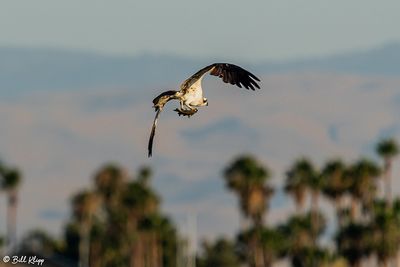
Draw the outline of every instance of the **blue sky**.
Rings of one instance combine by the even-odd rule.
[[[345,51],[367,48],[389,42],[400,41],[400,31],[398,31],[400,2],[388,0],[339,0],[335,1],[321,0],[296,1],[290,0],[258,1],[231,1],[211,0],[193,1],[181,0],[161,1],[95,0],[77,1],[34,0],[36,1],[1,1],[0,18],[0,45],[39,46],[46,46],[103,52],[112,54],[135,55],[145,52],[168,53],[196,57],[207,57],[256,61],[268,59],[281,60],[329,54]]]

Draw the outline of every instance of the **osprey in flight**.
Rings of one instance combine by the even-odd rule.
[[[174,99],[180,101],[180,108],[174,110],[180,115],[191,117],[193,115],[198,111],[197,107],[206,106],[208,105],[207,98],[203,97],[203,92],[201,84],[203,78],[208,72],[212,75],[217,76],[222,79],[223,82],[235,85],[241,88],[243,86],[247,89],[255,90],[255,88],[261,89],[260,88],[256,81],[261,81],[257,77],[248,71],[240,67],[233,64],[223,63],[214,63],[200,70],[182,83],[179,91],[170,90],[162,93],[155,98],[153,102],[156,113],[151,132],[148,145],[148,157],[152,157],[152,149],[155,132],[159,115],[167,102]]]

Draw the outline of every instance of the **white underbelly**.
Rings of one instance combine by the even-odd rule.
[[[188,104],[193,106],[202,105],[203,103],[203,92],[201,87],[194,87],[192,86],[189,90],[189,91],[184,97],[184,102]]]

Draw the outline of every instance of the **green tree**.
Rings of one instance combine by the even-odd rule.
[[[90,248],[91,260],[90,265],[95,267],[122,266],[149,267],[176,266],[176,255],[178,236],[175,228],[168,218],[163,215],[160,210],[160,198],[150,185],[152,170],[147,167],[140,168],[136,177],[131,177],[120,167],[114,164],[108,164],[101,168],[95,175],[94,181],[97,195],[101,198],[99,211],[93,218],[90,236],[91,242]],[[73,241],[73,231],[70,235]]]
[[[397,142],[393,139],[389,138],[391,139],[385,139],[379,142],[376,147],[376,151],[378,155],[382,157],[384,162],[383,173],[383,177],[385,184],[385,190],[386,200],[387,206],[390,206],[392,201],[391,180],[391,176],[392,162],[395,156],[397,156],[399,152],[399,148]]]
[[[7,195],[7,243],[8,247],[12,250],[16,248],[16,238],[17,216],[18,196],[18,192],[20,184],[22,180],[22,176],[20,172],[17,168],[5,166],[1,166],[2,184],[2,189]]]
[[[317,229],[313,229],[312,222],[315,215],[311,212],[306,214],[291,216],[286,223],[279,226],[279,230],[285,238],[285,242],[287,242],[285,254],[290,258],[293,266],[320,266],[328,259],[326,250],[317,246],[315,242],[315,234],[318,238],[324,231],[326,226],[326,221],[322,214],[317,214],[319,223]]]
[[[285,191],[293,197],[296,206],[296,210],[301,212],[304,211],[305,202],[308,190],[314,185],[312,184],[318,185],[316,177],[317,175],[314,167],[310,160],[306,158],[301,158],[296,160],[286,173]],[[311,200],[312,205],[316,205],[315,203],[315,199]],[[317,197],[317,194],[310,194],[313,198]]]
[[[247,155],[236,158],[225,170],[224,173],[227,188],[237,194],[239,198],[241,210],[245,218],[249,218],[254,225],[261,225],[263,222],[263,217],[268,207],[268,202],[273,192],[272,188],[265,183],[270,179],[270,171],[259,163],[254,157]]]
[[[312,163],[308,158],[301,158],[296,161],[286,173],[286,183],[285,190],[294,197],[296,202],[301,201],[297,204],[299,209],[302,209],[303,204],[306,193],[308,192],[310,193],[311,213],[311,228],[313,235],[313,242],[316,243],[317,235],[317,231],[319,222],[318,218],[319,218],[318,214],[320,193],[323,188],[324,184],[324,180],[322,175],[318,172]]]
[[[384,267],[388,267],[391,260],[395,259],[395,258],[400,247],[400,203],[398,202],[392,207],[388,208],[385,202],[378,201],[374,204],[374,208],[373,217],[371,223],[372,247],[373,251],[376,253],[380,266]]]
[[[140,229],[139,224],[148,216],[155,214],[158,210],[159,198],[151,189],[147,183],[147,181],[140,180],[138,181],[132,181],[128,183],[122,197],[123,206],[127,215],[127,221],[126,225],[127,229],[131,252],[131,261],[130,266],[134,266],[138,267],[145,266],[158,266],[154,261],[160,262],[160,257],[152,254],[158,254],[153,251],[159,250],[154,246],[158,246],[157,242],[155,242],[156,237],[151,235],[155,232],[149,231],[142,231],[149,228],[152,229],[154,221],[147,221],[147,228]]]
[[[353,221],[360,219],[361,211],[365,214],[371,210],[376,194],[377,189],[376,182],[377,177],[379,176],[381,171],[378,165],[374,162],[370,160],[366,159],[362,159],[351,165],[347,175],[349,176],[345,178],[350,180],[349,192],[352,198],[351,217]]]
[[[372,229],[368,224],[355,222],[352,222],[340,228],[337,234],[336,239],[337,246],[339,254],[343,256],[349,263],[353,267],[360,267],[363,259],[370,255],[373,249],[372,244],[372,235],[371,237]]]
[[[344,207],[343,202],[346,193],[349,189],[350,184],[346,174],[347,170],[346,165],[339,159],[327,161],[322,170],[322,179],[324,179],[323,193],[333,202],[336,212],[337,220],[339,225],[342,225],[344,223],[343,212]]]
[[[237,158],[225,169],[224,176],[227,188],[237,194],[240,205],[240,209],[244,217],[250,220],[254,228],[258,232],[253,237],[252,242],[247,243],[250,249],[246,250],[251,253],[248,257],[253,266],[258,267],[265,266],[264,260],[265,256],[262,247],[260,239],[265,214],[268,208],[268,203],[273,191],[271,187],[267,185],[267,182],[270,177],[270,173],[268,169],[260,164],[253,156],[245,155]]]
[[[115,206],[119,203],[119,199],[121,196],[122,192],[124,189],[123,185],[127,182],[128,176],[125,170],[116,164],[110,164],[105,165],[98,170],[94,176],[94,181],[96,190],[101,197],[104,203],[105,209],[112,209],[117,207]]]
[[[122,266],[126,266],[128,246],[126,241],[128,234],[126,230],[127,215],[125,214],[122,199],[129,177],[127,171],[117,164],[109,163],[104,165],[95,172],[93,179],[95,188],[94,191],[99,197],[99,216],[94,217],[91,234],[90,257],[90,266]]]
[[[98,195],[94,192],[86,190],[77,193],[72,199],[73,211],[74,216],[79,226],[79,261],[81,267],[88,267],[90,264],[89,260],[90,252],[90,236],[93,218],[99,206],[99,199]]]
[[[254,227],[242,232],[238,235],[237,240],[238,252],[242,260],[246,260],[248,258],[247,255],[251,254],[248,250],[252,250],[252,246],[247,245],[257,242],[259,240],[263,253],[264,266],[271,266],[278,259],[284,256],[287,249],[288,244],[286,236],[279,229],[267,227],[263,226],[261,230],[254,228]]]
[[[232,242],[224,238],[220,238],[213,243],[205,242],[202,244],[203,252],[201,256],[197,258],[197,266],[200,267],[241,267],[239,259],[235,250],[235,244]]]
[[[60,253],[63,248],[62,244],[43,229],[35,229],[29,231],[24,237],[21,242],[20,246],[20,250],[26,253],[27,252],[35,254],[39,254],[48,257],[50,257],[56,253]]]

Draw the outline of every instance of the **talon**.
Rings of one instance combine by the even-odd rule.
[[[180,109],[176,108],[178,109],[173,110],[177,112],[179,116],[187,116],[189,118],[193,115],[198,111],[198,109],[188,110],[184,109]]]

